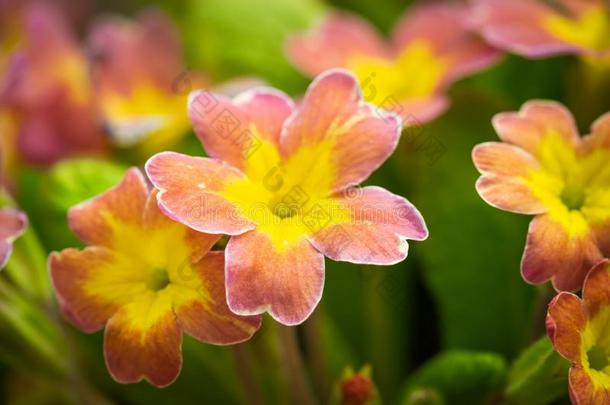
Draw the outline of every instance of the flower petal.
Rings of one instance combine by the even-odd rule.
[[[553,299],[549,305],[546,322],[547,328],[547,332],[555,348],[563,357],[574,362],[579,362],[581,354],[581,335],[585,329],[587,322],[587,317],[580,299],[574,294],[565,292],[561,292]]]
[[[321,299],[324,281],[324,258],[304,239],[286,247],[281,251],[277,250],[268,236],[255,230],[241,235],[232,237],[226,248],[226,282],[228,307],[234,312],[241,315],[255,315],[267,311],[277,321],[286,325],[297,325],[307,319]]]
[[[364,180],[388,158],[396,147],[400,134],[402,124],[398,116],[388,113],[363,101],[361,92],[356,78],[346,70],[333,69],[317,77],[310,86],[298,111],[294,114],[285,127],[281,137],[280,148],[284,157],[288,159],[301,149],[308,148],[319,152],[320,156],[329,155],[336,171],[332,191],[339,191],[351,185],[358,184]],[[330,153],[323,152],[330,149]]]
[[[197,284],[197,289],[187,288],[181,288],[180,293],[175,295],[174,307],[179,322],[184,331],[190,335],[204,342],[216,344],[232,344],[246,341],[259,329],[261,322],[261,316],[251,316],[245,317],[233,314],[229,309],[226,302],[224,267],[224,252],[211,252],[195,265]]]
[[[11,208],[0,208],[0,269],[6,265],[12,250],[13,241],[23,233],[28,223],[27,216],[21,211]]]
[[[423,218],[417,209],[405,199],[378,187],[366,187],[362,189],[349,190],[336,197],[337,202],[345,207],[350,213],[349,222],[342,223],[326,227],[312,236],[310,240],[314,247],[332,260],[372,264],[394,264],[406,259],[408,248],[407,239],[418,240],[423,240],[427,238],[428,232]]]
[[[532,58],[541,58],[546,56],[573,52],[577,52],[579,48],[569,44],[554,36],[544,28],[544,20],[557,14],[544,2],[533,0],[508,1],[502,0],[481,0],[475,7],[475,19],[481,28],[481,33],[488,42],[501,49],[507,49],[521,55]]]
[[[596,386],[590,374],[580,367],[571,367],[569,374],[569,386],[571,402],[575,405],[606,404],[610,403],[610,392],[602,386]]]
[[[534,194],[526,179],[530,171],[539,169],[539,165],[536,159],[529,153],[518,147],[507,144],[490,142],[477,145],[473,150],[472,157],[475,165],[482,175],[477,181],[476,188],[481,197],[489,204],[497,208],[512,212],[528,214],[539,214],[547,211],[546,207]]]
[[[111,251],[103,247],[88,247],[84,250],[66,249],[59,253],[55,252],[49,256],[49,269],[58,300],[64,314],[69,319],[82,330],[89,333],[101,329],[109,318],[123,305],[131,301],[133,297],[145,289],[144,276],[140,280],[129,273],[129,267],[121,267],[119,258]]]
[[[94,245],[111,246],[119,231],[118,227],[127,224],[140,227],[145,204],[148,197],[148,187],[142,174],[136,167],[128,170],[124,178],[118,185],[102,194],[71,208],[68,213],[68,220],[71,230],[86,244]]]
[[[293,64],[306,74],[313,77],[330,68],[346,67],[347,61],[355,56],[364,56],[376,58],[385,58],[390,56],[391,51],[377,30],[367,21],[357,16],[346,13],[334,13],[329,15],[317,26],[313,28],[307,33],[299,34],[289,38],[287,45],[287,53]]]
[[[131,303],[124,306],[109,320],[105,331],[104,342],[104,351],[106,363],[109,371],[115,380],[121,383],[135,383],[140,381],[144,378],[157,387],[164,387],[170,384],[177,378],[182,365],[181,350],[182,334],[171,304],[171,295],[166,290],[158,293],[150,292]]]
[[[244,170],[246,160],[261,147],[264,141],[277,145],[283,123],[293,111],[294,105],[290,98],[283,93],[273,89],[259,88],[242,93],[231,100],[224,96],[215,94],[205,91],[197,91],[190,94],[188,106],[189,115],[195,131],[209,156],[223,160],[239,169]]]
[[[597,263],[603,258],[592,237],[590,232],[583,235],[570,235],[570,231],[565,229],[562,225],[552,219],[549,214],[544,214],[533,219],[530,225],[525,249],[521,265],[522,276],[528,283],[539,284],[552,278],[553,285],[559,291],[574,291],[581,288],[586,275],[593,265]]]
[[[583,290],[583,298],[589,318],[593,318],[601,308],[610,306],[610,261],[607,258],[593,267],[589,272],[585,280]]]
[[[146,172],[154,186],[159,189],[158,200],[160,208],[171,218],[201,232],[214,233],[239,234],[254,228],[254,224],[243,218],[238,208],[219,194],[228,182],[245,178],[239,170],[214,159],[192,157],[172,152],[162,152],[150,158],[146,164]]]
[[[500,113],[493,117],[493,125],[500,138],[505,142],[521,147],[537,157],[539,144],[546,136],[553,135],[559,136],[569,144],[575,146],[581,142],[574,119],[570,112],[562,104],[552,101],[545,101],[535,100],[526,102],[519,112]]]
[[[466,5],[455,3],[422,3],[408,9],[395,26],[392,38],[396,49],[403,49],[417,41],[422,41],[428,44],[439,58],[446,58],[449,63],[449,70],[446,74],[448,79],[453,80],[463,76],[480,70],[496,62],[501,56],[500,52],[487,44],[475,34],[470,23],[470,8]],[[438,30],[437,27],[444,27]]]

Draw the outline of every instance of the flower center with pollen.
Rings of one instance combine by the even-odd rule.
[[[607,367],[609,363],[607,354],[605,350],[599,346],[595,345],[587,351],[587,359],[589,363],[589,367],[597,371],[601,371]]]
[[[161,291],[170,284],[169,274],[165,268],[157,268],[159,267],[151,269],[147,282],[147,287],[151,290],[155,292]]]
[[[572,185],[566,185],[563,189],[560,195],[560,198],[563,203],[569,210],[574,211],[580,210],[583,206],[585,201],[585,194],[584,190],[580,187]]]

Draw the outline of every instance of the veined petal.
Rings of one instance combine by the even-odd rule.
[[[593,265],[597,263],[603,258],[589,231],[582,234],[572,234],[571,230],[566,228],[561,224],[553,220],[549,214],[544,214],[533,219],[530,225],[525,249],[521,265],[522,276],[526,281],[535,284],[540,284],[552,278],[553,286],[560,291],[574,291],[580,289],[587,273]]]
[[[405,260],[408,250],[407,239],[418,240],[423,240],[427,238],[428,232],[423,218],[417,209],[405,199],[378,187],[366,187],[362,189],[349,190],[336,197],[337,203],[345,207],[350,213],[348,222],[336,224],[324,228],[309,238],[315,248],[333,260],[372,264],[392,264]]]
[[[104,343],[104,353],[107,366],[114,379],[121,383],[134,383],[144,379],[158,387],[164,387],[172,383],[177,377],[180,371],[182,363],[181,351],[182,333],[172,308],[171,295],[169,291],[165,290],[157,293],[151,292],[140,297],[133,302],[124,306],[109,320],[105,330]]]
[[[49,267],[52,281],[63,313],[76,325],[85,332],[94,332],[102,328],[108,319],[123,305],[131,301],[133,297],[146,290],[145,278],[141,273],[129,274],[132,268],[130,263],[121,259],[113,252],[104,247],[88,247],[84,250],[66,249],[59,253],[52,253],[49,258]]]
[[[600,386],[596,386],[589,373],[587,373],[582,367],[577,366],[570,368],[569,377],[569,386],[571,402],[575,405],[604,404],[610,403],[610,396],[607,390]]]
[[[12,208],[2,208],[0,211],[0,270],[6,265],[12,250],[13,241],[23,233],[28,223],[27,216],[22,212]]]
[[[277,321],[286,325],[297,325],[307,319],[321,299],[324,281],[324,257],[313,248],[308,241],[303,239],[288,246],[282,251],[278,251],[268,236],[255,230],[241,235],[232,237],[226,248],[226,284],[228,305],[232,312],[242,315],[251,315],[260,314],[266,311]]]
[[[429,45],[437,57],[447,59],[449,66],[446,75],[445,81],[455,79],[482,69],[496,62],[501,56],[500,51],[486,44],[482,39],[477,37],[470,23],[470,10],[468,6],[456,3],[423,3],[412,7],[404,14],[396,25],[392,37],[396,49],[403,49],[416,41],[422,41]],[[442,26],[444,29],[435,29]]]
[[[547,328],[547,332],[555,348],[562,356],[571,361],[576,362],[580,361],[582,340],[582,335],[587,324],[587,317],[581,301],[577,296],[571,293],[561,292],[553,299],[549,305],[546,322]]]
[[[197,91],[190,94],[188,106],[189,115],[195,131],[207,152],[211,157],[225,161],[239,169],[244,170],[247,159],[258,150],[265,141],[277,145],[283,123],[293,111],[294,106],[291,100],[285,94],[273,89],[259,88],[242,93],[231,100],[224,96],[204,91]]]
[[[314,27],[307,33],[299,34],[289,38],[287,45],[287,52],[294,65],[309,76],[315,76],[330,68],[346,67],[348,60],[356,56],[365,56],[375,58],[390,58],[391,51],[381,36],[370,23],[359,17],[345,13],[334,13],[327,16],[319,25]]]
[[[283,156],[288,159],[304,149],[309,149],[320,156],[329,156],[331,169],[335,171],[330,191],[339,191],[351,185],[358,184],[364,180],[387,159],[396,147],[399,138],[402,125],[400,118],[363,101],[361,92],[356,78],[348,71],[337,69],[328,71],[316,78],[309,88],[300,107],[287,123],[281,136],[280,147]]]
[[[591,130],[591,134],[587,136],[583,139],[583,144],[582,146],[583,152],[591,152],[598,148],[610,149],[610,113],[606,113],[597,119],[592,125]]]
[[[531,214],[539,214],[547,211],[547,209],[534,193],[526,179],[531,171],[539,169],[539,163],[530,153],[518,147],[507,144],[490,142],[477,145],[473,150],[472,156],[475,165],[482,175],[478,180],[476,186],[478,192],[487,203],[495,207],[512,212]]]
[[[159,189],[158,200],[160,208],[171,218],[201,232],[214,233],[239,234],[254,228],[255,224],[244,218],[238,207],[219,194],[228,182],[243,179],[244,175],[238,170],[222,162],[213,159],[192,157],[172,152],[162,152],[150,158],[146,164],[146,172],[154,186]]]
[[[511,1],[499,0],[481,0],[475,7],[475,18],[481,29],[482,34],[488,42],[502,49],[508,49],[516,53],[527,57],[538,58],[552,55],[579,51],[579,47],[569,44],[553,35],[544,27],[544,21],[557,14],[542,1],[530,0]]]
[[[179,280],[175,283],[178,290],[174,295],[174,308],[180,324],[184,331],[190,335],[204,342],[216,344],[232,344],[242,342],[248,339],[259,329],[261,322],[261,316],[239,316],[231,312],[227,306],[226,300],[224,266],[224,252],[210,252],[200,261],[194,265],[195,274],[191,274],[196,279],[194,284],[190,280],[185,280],[183,285]]]
[[[590,270],[584,282],[583,293],[584,301],[588,315],[591,319],[596,315],[601,308],[610,306],[610,261],[605,259]]]
[[[530,152],[533,156],[537,156],[540,143],[546,136],[558,136],[568,144],[575,147],[581,142],[574,119],[570,112],[562,104],[552,101],[545,101],[535,100],[526,102],[519,112],[500,113],[493,117],[493,125],[500,138],[505,142],[518,146]]]
[[[123,225],[140,226],[144,209],[148,195],[148,188],[142,173],[136,168],[131,168],[117,186],[98,196],[71,208],[68,213],[68,221],[71,229],[83,242],[93,245],[112,246],[116,235],[120,232],[119,227]]]

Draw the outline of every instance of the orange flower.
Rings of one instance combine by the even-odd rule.
[[[139,169],[130,169],[119,185],[103,194],[71,209],[68,216],[71,229],[88,245],[83,251],[71,248],[50,255],[49,264],[52,278],[63,312],[77,326],[85,332],[93,332],[105,327],[104,350],[107,367],[114,378],[120,383],[135,383],[144,378],[156,386],[169,386],[177,377],[181,367],[181,349],[182,331],[204,342],[215,344],[230,344],[248,340],[260,325],[260,317],[241,317],[230,312],[226,304],[224,285],[224,253],[209,250],[220,237],[194,231],[167,218],[158,210],[155,192],[151,194]]]

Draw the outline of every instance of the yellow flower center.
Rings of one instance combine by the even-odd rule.
[[[148,280],[147,285],[149,289],[155,292],[162,290],[167,287],[170,283],[169,274],[165,268],[161,268],[155,267],[150,270],[150,274]]]
[[[588,231],[590,225],[600,224],[610,219],[610,168],[607,163],[610,159],[610,151],[603,149],[599,149],[586,153],[579,153],[559,135],[551,132],[544,138],[535,154],[541,166],[540,170],[530,171],[525,180],[534,194],[547,208],[551,217],[560,224],[573,236],[581,235]]]
[[[604,348],[596,345],[592,347],[587,351],[587,360],[591,369],[598,371],[602,371],[609,365],[609,361],[608,354]]]
[[[600,51],[610,48],[610,12],[604,7],[592,7],[576,19],[570,18],[557,14],[552,15],[546,18],[543,22],[543,26],[554,36],[568,43],[593,50]]]
[[[347,62],[347,67],[355,73],[359,80],[366,101],[383,106],[392,106],[392,102],[410,99],[423,99],[433,94],[438,87],[447,69],[447,61],[440,58],[436,55],[429,45],[422,41],[416,41],[407,47],[394,59],[371,58],[364,56],[356,56]]]

